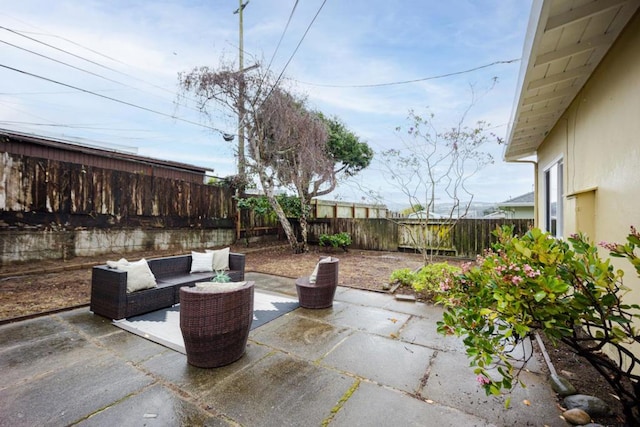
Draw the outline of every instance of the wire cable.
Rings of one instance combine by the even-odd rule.
[[[364,88],[379,87],[408,84],[425,81],[449,77],[468,73],[501,64],[508,64],[520,61],[521,58],[507,60],[495,61],[491,63],[465,70],[427,77],[415,79],[384,83],[366,84],[351,84],[347,85],[327,84],[314,83],[301,81],[294,79],[289,79],[299,83],[311,86],[321,87],[344,88]]]
[[[278,77],[265,97],[261,104],[262,105],[266,102],[273,92],[278,85],[283,76],[286,69],[290,63],[297,52],[302,43],[306,37],[310,29],[316,20],[321,11],[328,0],[324,0],[312,20],[307,27],[304,33],[293,52],[284,66]]]
[[[299,0],[296,0],[283,31],[278,42],[273,54],[269,62],[267,67],[267,71],[269,70],[277,53],[286,33],[290,24],[292,20],[292,18],[296,10]]]
[[[8,42],[0,39],[0,43],[3,43],[18,49],[46,59],[65,66],[88,74],[105,80],[143,93],[145,93],[163,100],[168,102],[172,102],[171,100],[150,92],[144,90],[110,78],[83,68],[77,67],[68,63],[64,62],[48,56],[14,44]],[[199,112],[201,111],[193,107],[185,106],[189,109],[195,111]],[[131,76],[132,78],[136,77]]]
[[[73,89],[105,99],[125,105],[173,119],[212,130],[213,130],[222,134],[225,133],[222,130],[200,123],[178,117],[177,116],[161,112],[153,109],[128,102],[104,95],[85,89],[58,81],[22,70],[2,64],[0,64],[0,67],[49,82]]]
[[[23,47],[21,47],[3,40],[0,40],[0,42],[18,49],[32,54],[74,69],[91,75],[108,81],[134,89],[138,90],[137,88],[130,86],[118,81],[101,75],[93,72],[67,63],[45,55],[31,50]]]
[[[310,23],[304,33],[293,52],[289,58],[275,82],[274,87],[278,84],[282,77],[286,69],[290,63],[297,52],[302,43],[306,37],[310,29],[316,20],[321,11],[328,0],[324,0]]]
[[[24,34],[28,32],[14,30],[0,25],[0,29],[2,29],[16,35],[27,39],[76,58],[121,75],[146,84],[150,86],[168,93],[175,95],[174,91],[139,78],[130,74],[124,72],[68,51]],[[104,57],[119,63],[129,66],[131,66],[123,62],[100,53],[94,50],[85,47],[68,39],[51,34],[48,35],[60,38],[90,51]],[[146,93],[152,94],[151,93],[125,84],[85,70],[84,71],[97,76]],[[14,45],[13,46],[30,52],[35,54],[80,70],[80,69],[65,63],[45,56]],[[193,102],[197,102],[195,100],[186,98]],[[153,94],[153,96],[159,96]]]

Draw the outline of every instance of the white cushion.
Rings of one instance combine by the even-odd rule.
[[[229,259],[230,247],[217,250],[206,250],[207,253],[213,253],[213,260],[212,267],[214,271],[225,270],[229,270]]]
[[[121,260],[115,261],[107,261],[106,263],[109,268],[116,269],[120,266],[123,265],[127,265],[130,263],[124,258],[119,259]]]
[[[332,258],[330,257],[324,257],[326,258],[321,258],[317,264],[316,265],[310,277],[309,278],[309,283],[316,283],[317,273],[318,275],[319,265],[322,263],[326,263],[331,262]]]
[[[221,292],[233,290],[237,289],[245,285],[247,282],[229,282],[225,283],[207,282],[199,282],[195,284],[197,290],[209,292]]]
[[[203,253],[191,251],[192,261],[190,273],[201,272],[213,272],[213,253]]]
[[[155,277],[151,271],[146,260],[144,258],[138,261],[126,263],[128,264],[118,266],[119,269],[127,272],[127,292],[134,292],[140,290],[153,288],[157,286]]]

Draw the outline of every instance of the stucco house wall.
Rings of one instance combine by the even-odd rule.
[[[566,237],[577,232],[587,233],[593,242],[624,242],[631,225],[640,228],[640,13],[636,13],[595,71],[537,150],[537,206],[545,206],[545,170],[561,158],[563,163],[562,190],[563,227],[562,235]],[[625,297],[625,301],[640,304],[640,282],[635,271],[627,260],[614,258],[612,263],[625,271],[625,284],[632,289]],[[536,224],[544,229],[544,209],[537,209]],[[601,248],[602,255],[607,256],[608,252]]]
[[[563,203],[564,225],[562,235],[567,236],[579,231],[586,232],[595,241],[624,241],[630,225],[640,226],[640,48],[640,14],[636,14],[587,83],[538,149],[538,167],[537,184],[540,189],[544,187],[544,171],[559,158],[563,159]],[[536,202],[542,207],[545,203],[545,191],[538,191]],[[538,224],[543,225],[541,208],[536,219]],[[636,283],[635,290],[640,303],[640,283]],[[593,203],[582,204],[583,198],[593,198]],[[629,271],[629,279],[636,275]]]

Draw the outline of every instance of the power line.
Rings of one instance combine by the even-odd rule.
[[[278,84],[282,77],[286,69],[290,63],[297,52],[302,43],[306,37],[309,31],[312,26],[326,3],[327,0],[324,0],[310,23],[304,33],[293,52],[289,58],[275,82],[274,87]]]
[[[307,27],[304,33],[293,52],[284,66],[278,77],[274,83],[270,90],[262,102],[263,105],[270,96],[277,86],[283,75],[286,69],[290,63],[297,52],[302,43],[306,37],[309,31],[326,3],[327,0],[324,0],[320,7]]]
[[[59,85],[70,88],[89,94],[115,102],[149,112],[173,119],[219,132],[220,133],[224,133],[223,131],[216,128],[195,122],[149,108],[111,97],[88,90],[51,79],[22,70],[17,69],[0,63],[0,67],[26,75],[46,81]]]
[[[157,89],[164,91],[175,96],[175,92],[164,87],[152,83],[116,69],[68,51],[24,34],[28,32],[14,30],[0,25],[0,28],[16,35],[22,37],[50,48],[105,69],[124,76],[146,84]],[[18,48],[46,58],[94,75],[140,91],[151,94],[151,93],[108,78],[92,72],[81,69],[60,61],[50,58],[27,49],[12,45],[13,46]],[[74,44],[99,55],[124,65],[131,66],[123,62],[89,48],[83,46],[68,39],[52,34],[47,34],[51,36],[60,38],[70,43]],[[195,102],[192,98],[191,101]],[[152,94],[154,96],[158,95]]]
[[[31,50],[8,42],[0,39],[0,43],[3,43],[18,49],[46,59],[51,61],[71,68],[105,80],[143,93],[146,93],[152,96],[156,97],[165,101],[172,102],[172,101],[165,98],[152,93],[116,80],[110,78],[94,72],[72,65],[68,63]],[[186,107],[194,111],[200,111],[191,107],[190,107]]]
[[[31,31],[26,31],[17,31],[20,33],[49,36],[50,37],[54,37],[60,39],[89,51],[93,53],[115,62],[129,66],[126,63],[95,50],[69,39],[62,36],[46,32],[43,33]],[[44,29],[22,20],[6,14],[0,12],[0,14],[4,15],[12,19],[34,28],[45,31]]]
[[[118,81],[101,75],[93,72],[67,63],[56,59],[22,47],[16,45],[0,39],[0,42],[18,49],[52,61],[71,68],[94,76],[123,86],[138,90],[138,89]]]
[[[321,87],[344,88],[361,88],[380,87],[407,84],[431,80],[449,77],[451,76],[464,74],[501,64],[510,64],[521,60],[521,58],[497,61],[491,63],[465,70],[427,77],[415,79],[384,83],[366,84],[354,84],[346,85],[324,84],[300,81],[295,79],[289,79],[299,83],[311,86]]]
[[[296,0],[290,14],[284,29],[281,35],[277,45],[271,58],[268,65],[263,73],[258,86],[258,92],[260,92],[269,72],[274,59],[278,50],[291,22],[296,9],[299,2],[299,0]],[[269,96],[271,92],[270,90]]]
[[[68,124],[56,123],[41,123],[35,122],[13,121],[0,120],[0,123],[5,124],[9,124],[28,125],[33,126],[56,127],[76,129],[99,130],[119,131],[124,132],[142,132],[149,133],[156,132],[152,130],[138,129],[128,129],[108,127],[103,127],[95,125]]]
[[[296,0],[288,19],[284,29],[281,35],[276,47],[267,67],[267,71],[269,70],[276,55],[278,51],[282,41],[286,33],[291,22],[296,9],[299,2],[299,0]]]

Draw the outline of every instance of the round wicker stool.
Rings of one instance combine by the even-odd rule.
[[[223,366],[238,360],[244,354],[253,317],[254,295],[254,282],[247,282],[243,285],[233,290],[198,290],[192,287],[180,287],[180,326],[185,345],[188,363],[196,367],[209,368]]]

